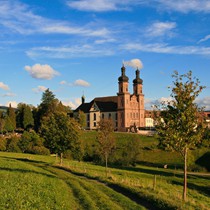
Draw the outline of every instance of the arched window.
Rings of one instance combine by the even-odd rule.
[[[94,122],[96,119],[96,114],[94,112]]]

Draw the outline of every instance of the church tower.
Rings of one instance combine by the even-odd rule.
[[[118,107],[117,111],[118,121],[118,126],[117,126],[119,131],[126,131],[126,118],[129,107],[129,104],[130,94],[128,91],[129,80],[127,76],[125,75],[125,71],[126,69],[123,64],[121,71],[121,75],[118,79],[118,83],[119,89],[117,96],[118,94]]]
[[[137,68],[136,73],[136,77],[133,81],[133,95],[135,95],[137,100],[138,107],[136,111],[138,111],[138,115],[137,115],[139,119],[137,120],[139,121],[138,124],[139,127],[143,127],[145,126],[144,111],[144,95],[142,90],[143,88],[143,81],[140,77],[140,72]]]

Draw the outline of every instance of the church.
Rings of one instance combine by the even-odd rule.
[[[124,64],[121,69],[121,75],[118,79],[118,92],[116,96],[100,97],[94,98],[91,102],[87,103],[85,102],[85,98],[86,97],[82,96],[82,103],[74,112],[74,117],[77,117],[80,111],[84,112],[86,116],[86,125],[85,129],[94,130],[92,129],[97,129],[98,122],[102,119],[112,119],[114,123],[115,129],[117,131],[125,132],[134,130],[135,131],[145,126],[145,117],[144,102],[143,85],[143,81],[140,77],[140,72],[138,68],[135,72],[135,77],[133,80],[133,93],[130,93],[128,88],[129,84],[129,79],[126,75],[126,69]]]

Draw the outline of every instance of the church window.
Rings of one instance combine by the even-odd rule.
[[[96,114],[94,112],[94,120],[96,120]]]
[[[111,113],[109,113],[109,119],[111,119]]]
[[[96,122],[94,122],[94,127],[96,127]]]
[[[104,114],[102,114],[102,119],[104,119]]]
[[[87,114],[87,121],[90,121],[90,116],[91,115]]]

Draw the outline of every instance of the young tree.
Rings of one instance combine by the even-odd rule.
[[[60,164],[62,164],[62,159],[63,153],[67,150],[73,150],[76,146],[78,149],[79,136],[78,123],[77,125],[76,121],[70,118],[65,114],[61,112],[55,112],[50,115],[43,118],[42,120],[40,132],[42,137],[45,139],[45,146],[50,149],[51,153],[55,153],[60,155],[60,160],[61,160]]]
[[[197,97],[204,87],[200,85],[200,81],[197,79],[192,77],[192,73],[190,70],[187,74],[180,75],[176,72],[171,76],[175,79],[171,88],[172,92],[171,95],[172,101],[166,103],[162,106],[162,110],[160,115],[157,119],[157,123],[156,128],[161,146],[174,150],[180,153],[183,158],[184,162],[184,172],[183,195],[183,201],[186,201],[187,189],[187,165],[188,151],[193,148],[197,146],[201,141],[204,130],[204,125],[202,121],[199,117],[199,114],[201,110],[195,102],[196,97]]]
[[[98,125],[98,132],[97,136],[98,150],[99,154],[105,159],[106,173],[107,176],[108,160],[109,156],[113,151],[115,148],[115,139],[113,135],[114,130],[113,121],[109,119],[101,119]]]

